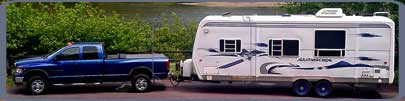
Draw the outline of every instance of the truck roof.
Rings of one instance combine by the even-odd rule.
[[[72,44],[104,44],[101,42],[75,42]]]
[[[76,42],[72,43],[72,45],[101,45],[104,43],[100,42]]]

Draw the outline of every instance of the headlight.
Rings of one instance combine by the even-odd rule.
[[[16,69],[16,73],[23,73],[24,69],[18,68]]]

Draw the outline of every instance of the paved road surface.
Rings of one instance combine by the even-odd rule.
[[[185,82],[181,83],[178,87],[174,87],[166,80],[157,80],[151,92],[143,93],[137,93],[125,91],[118,91],[117,88],[123,83],[106,83],[102,85],[61,86],[54,87],[45,95],[34,96],[30,95],[26,95],[21,88],[15,87],[8,90],[9,97],[37,98],[169,98],[180,99],[178,98],[193,99],[195,98],[200,99],[213,99],[211,98],[220,99],[281,99],[314,98],[318,98],[313,94],[308,97],[300,97],[294,96],[291,90],[290,85],[282,84],[262,84],[240,83],[235,83],[229,84],[197,82],[196,81],[190,82]],[[370,99],[390,98],[395,97],[398,93],[398,89],[395,87],[391,87],[380,90],[378,90],[367,88],[360,88],[359,92],[353,92],[349,86],[343,86],[341,85],[336,87],[333,93],[329,98],[372,98]]]

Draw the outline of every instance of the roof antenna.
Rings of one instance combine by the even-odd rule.
[[[226,16],[231,14],[231,12],[226,12],[222,14],[222,16]]]

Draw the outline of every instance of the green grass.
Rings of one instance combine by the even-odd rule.
[[[12,79],[12,77],[8,76],[6,78],[6,88],[10,88],[13,87],[14,83]]]
[[[398,80],[399,82],[399,77],[398,79],[399,75],[398,71],[395,71],[395,75],[394,73],[395,77],[394,75],[394,80],[393,84],[396,86],[400,85],[399,84]]]

